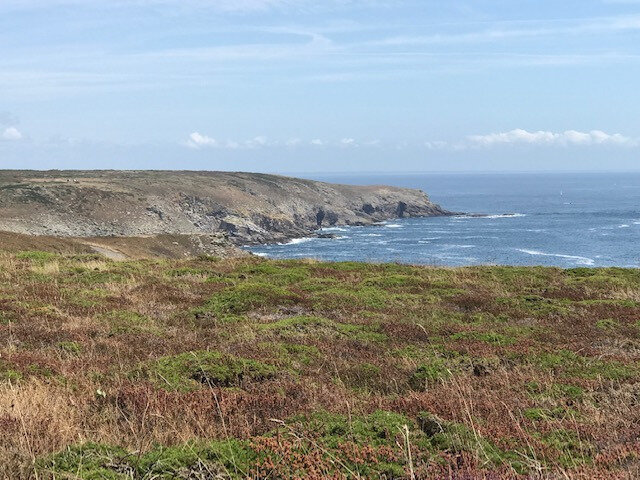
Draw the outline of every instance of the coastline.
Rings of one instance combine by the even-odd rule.
[[[79,238],[108,237],[150,237],[164,235],[219,235],[235,246],[257,245],[284,241],[316,234],[321,227],[356,225],[369,225],[393,218],[450,215],[454,214],[433,203],[422,190],[389,186],[359,186],[329,183],[272,175],[236,172],[84,171],[5,171],[0,171],[0,230],[24,234]]]

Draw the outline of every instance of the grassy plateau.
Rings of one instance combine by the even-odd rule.
[[[398,478],[503,479],[518,478],[597,479],[640,478],[640,270],[491,267],[443,268],[304,261],[268,261],[260,258],[112,261],[96,255],[26,251],[0,254],[0,474],[1,478],[76,479],[319,479]]]

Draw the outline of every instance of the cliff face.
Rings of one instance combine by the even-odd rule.
[[[383,186],[360,186],[338,185],[266,174],[213,172],[135,171],[1,171],[0,176],[0,230],[37,235],[85,237],[116,236],[141,236],[165,234],[195,235],[222,234],[237,244],[265,243],[307,235],[322,226],[368,224],[396,217],[432,216],[449,214],[430,200],[426,194],[417,190]]]

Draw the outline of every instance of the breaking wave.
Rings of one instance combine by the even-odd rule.
[[[591,266],[595,264],[595,260],[587,257],[575,256],[571,255],[557,254],[542,252],[534,250],[522,249],[515,249],[518,251],[534,256],[543,256],[561,258],[572,260],[575,260],[577,265],[582,265]]]

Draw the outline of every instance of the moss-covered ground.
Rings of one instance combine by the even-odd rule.
[[[431,478],[640,478],[640,271],[621,269],[573,269],[497,267],[443,268],[304,261],[270,261],[258,258],[169,260],[114,262],[95,255],[66,255],[31,251],[0,254],[0,476],[6,478],[140,479]]]

